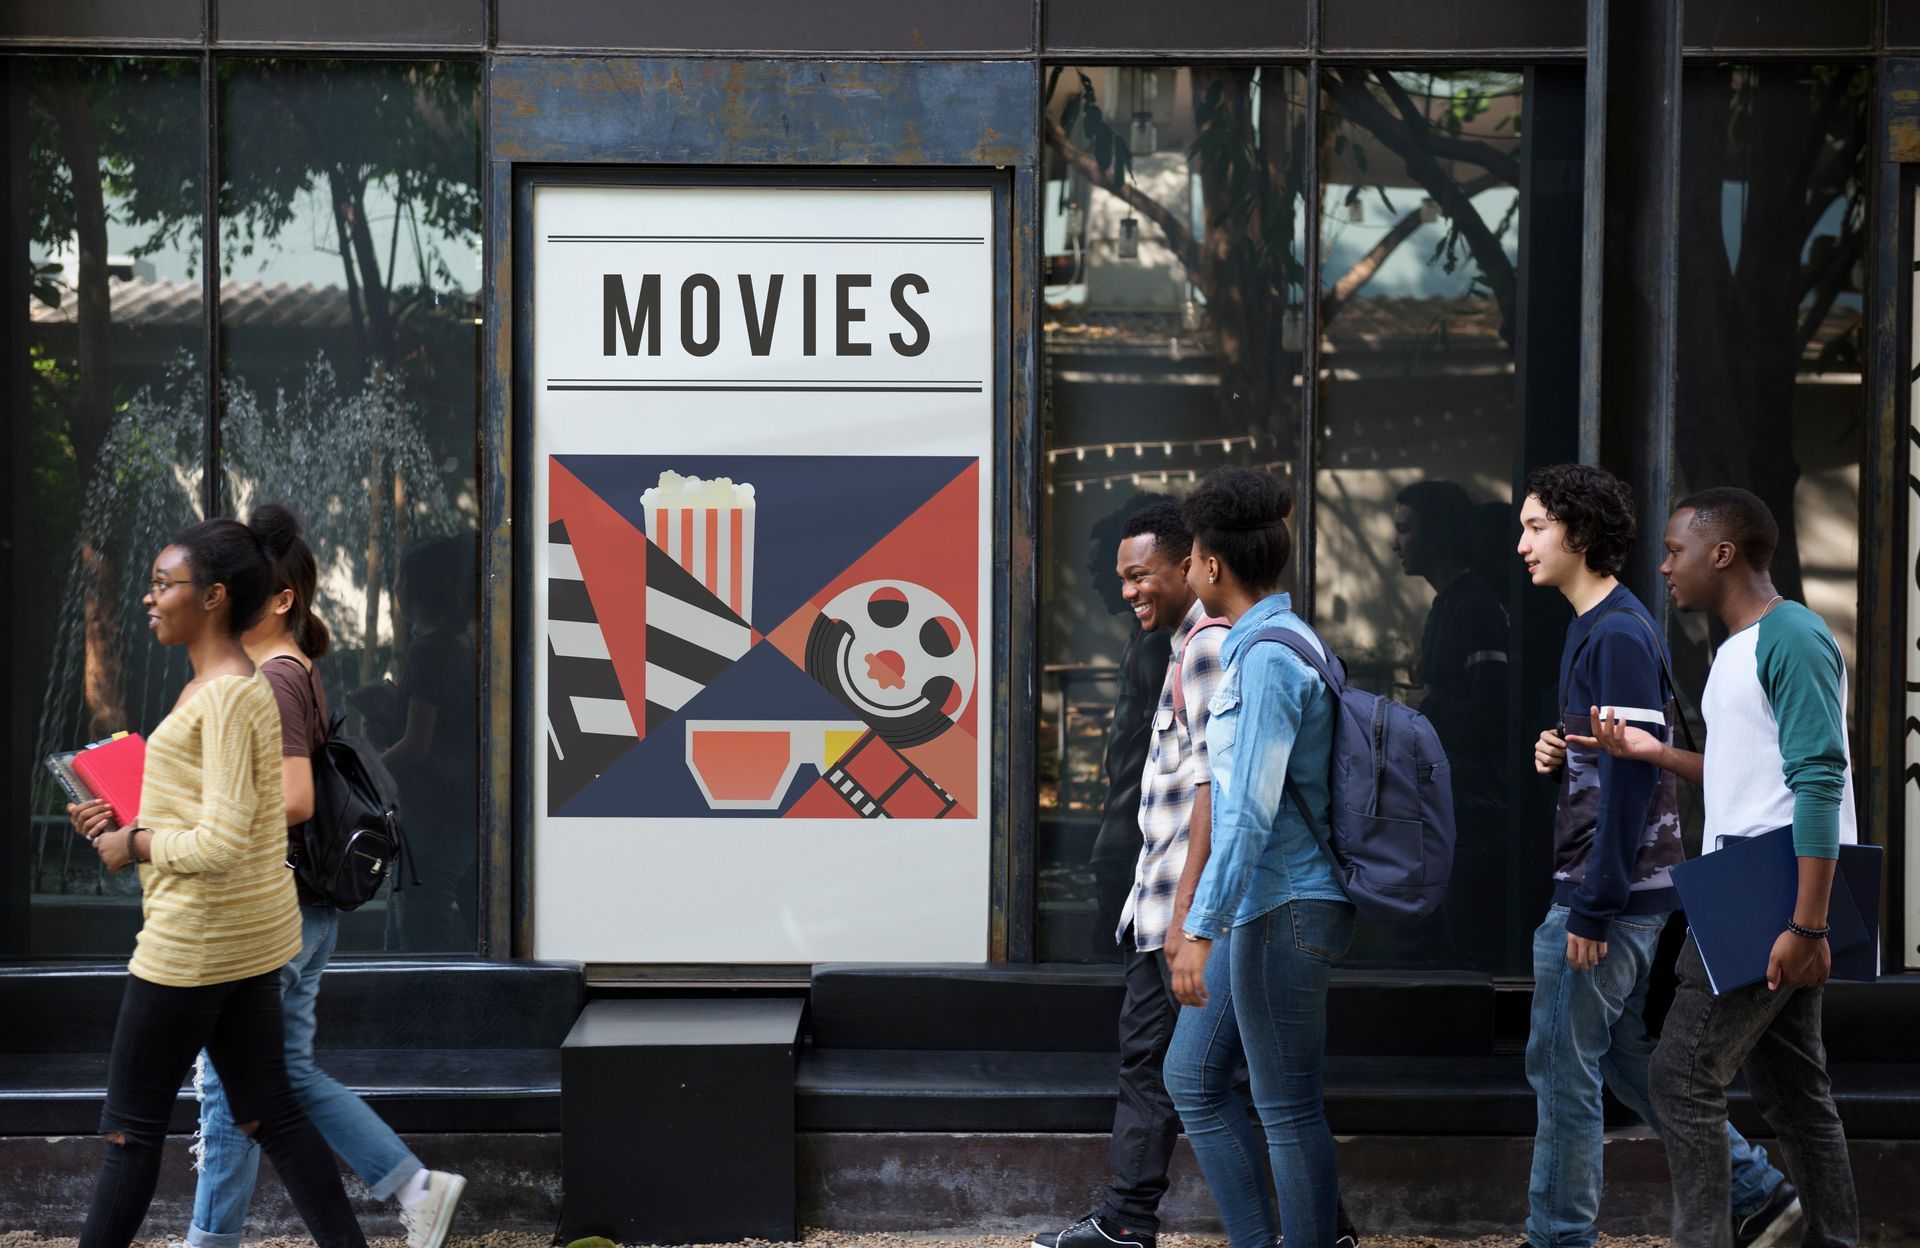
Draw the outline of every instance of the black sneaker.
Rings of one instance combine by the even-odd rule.
[[[1735,1216],[1733,1220],[1733,1243],[1736,1248],[1774,1248],[1802,1220],[1802,1207],[1796,1191],[1790,1182],[1783,1179],[1773,1190],[1764,1206],[1758,1211],[1743,1218]]]
[[[1098,1214],[1090,1214],[1060,1231],[1036,1235],[1031,1242],[1032,1248],[1155,1248],[1156,1236],[1151,1233],[1131,1231]]]

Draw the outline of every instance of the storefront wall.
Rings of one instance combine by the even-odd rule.
[[[252,0],[196,5],[13,6],[0,22],[8,94],[10,583],[53,587],[9,607],[8,821],[31,827],[0,850],[8,901],[1,956],[110,956],[131,937],[134,897],[70,863],[34,760],[47,742],[163,706],[182,676],[119,635],[114,611],[147,542],[189,517],[289,495],[314,517],[338,646],[326,678],[397,741],[409,697],[478,708],[464,732],[417,755],[419,801],[454,811],[426,902],[360,917],[358,951],[539,953],[537,620],[530,316],[524,239],[535,185],[604,174],[715,182],[776,178],[974,179],[993,199],[993,431],[977,715],[988,744],[980,801],[983,959],[1099,961],[1124,856],[1100,855],[1101,745],[1126,628],[1106,603],[1113,526],[1145,494],[1178,494],[1220,462],[1270,465],[1297,491],[1295,596],[1371,685],[1412,698],[1432,590],[1394,555],[1396,503],[1417,482],[1450,482],[1472,507],[1467,555],[1508,614],[1506,696],[1482,715],[1486,739],[1530,738],[1546,710],[1563,608],[1527,592],[1500,553],[1526,467],[1579,455],[1586,30],[1570,7],[1498,2],[1222,3],[1176,17],[1166,6],[1057,3],[682,6],[412,0],[295,12]],[[1914,199],[1906,5],[1850,0],[1832,5],[1688,4],[1681,132],[1677,406],[1667,493],[1732,479],[1779,500],[1798,593],[1825,616],[1850,657],[1861,826],[1889,849],[1888,962],[1917,962],[1910,680],[1893,639],[1911,637],[1908,448]],[[1492,750],[1480,772],[1461,922],[1361,942],[1363,962],[1526,975],[1526,936],[1545,893],[1547,792],[1513,751]],[[595,966],[609,979],[803,979],[795,961],[684,956]],[[1693,620],[1673,622],[1682,683],[1697,685],[1714,639]],[[128,493],[90,511],[79,500],[108,467]],[[59,173],[92,149],[111,173],[91,186]],[[89,210],[105,216],[104,258],[84,246]],[[698,903],[723,923],[725,896]]]

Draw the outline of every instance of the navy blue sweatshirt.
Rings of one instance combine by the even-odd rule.
[[[1649,763],[1619,759],[1600,751],[1570,747],[1562,775],[1555,830],[1555,902],[1570,907],[1568,931],[1591,940],[1606,940],[1608,923],[1618,915],[1664,913],[1677,907],[1668,868],[1684,860],[1674,777]],[[1675,711],[1661,670],[1665,648],[1645,607],[1621,585],[1569,625],[1561,662],[1562,732],[1591,736],[1590,707],[1616,708],[1636,726],[1671,741]]]

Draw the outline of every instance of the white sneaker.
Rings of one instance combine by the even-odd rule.
[[[400,1218],[405,1230],[408,1248],[442,1248],[467,1181],[460,1175],[430,1170],[427,1177],[427,1196],[413,1207],[401,1207]]]

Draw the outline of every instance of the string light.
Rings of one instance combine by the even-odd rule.
[[[1183,471],[1185,483],[1196,483],[1201,479],[1198,469],[1189,468],[1184,470],[1152,471],[1144,473],[1137,471],[1085,478],[1074,481],[1076,491],[1082,491],[1089,482],[1098,482],[1103,490],[1112,491],[1116,482],[1139,486],[1150,482],[1157,476],[1160,484],[1171,484],[1181,477]],[[1290,473],[1293,466],[1290,460],[1276,460],[1268,462],[1245,465],[1252,468]],[[1378,450],[1371,452],[1377,456]]]
[[[1178,451],[1201,452],[1217,447],[1221,453],[1231,453],[1237,446],[1245,446],[1250,450],[1258,448],[1258,438],[1252,434],[1233,437],[1219,438],[1212,437],[1190,440],[1164,440],[1159,443],[1164,456],[1171,458]],[[1076,462],[1086,462],[1089,451],[1103,452],[1106,458],[1111,459],[1130,444],[1136,457],[1143,457],[1146,443],[1094,443],[1053,448],[1047,451],[1048,462],[1057,462],[1069,456]]]

